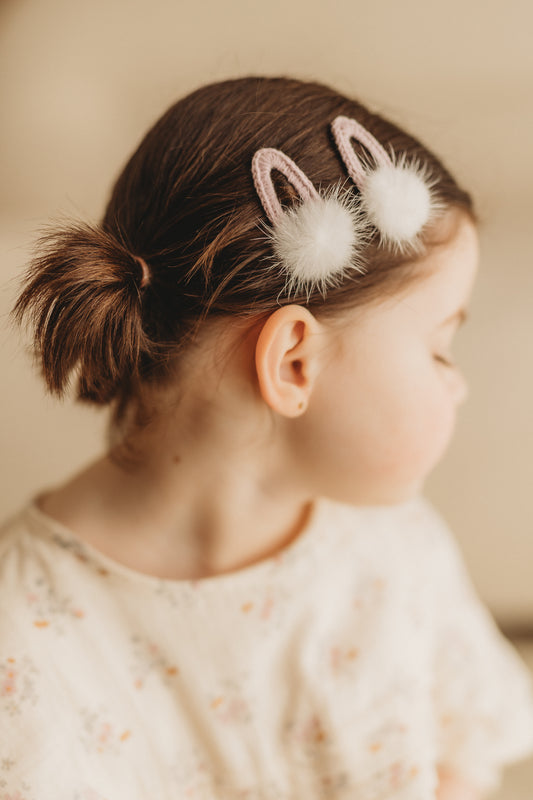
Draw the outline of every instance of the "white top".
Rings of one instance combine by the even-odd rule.
[[[234,572],[195,581],[162,579],[137,572],[106,556],[40,510],[32,499],[0,529],[0,797],[21,800],[326,800],[428,800],[435,797],[437,764],[447,764],[482,788],[497,785],[501,765],[533,752],[533,705],[530,674],[477,597],[447,525],[423,496],[395,506],[357,508],[320,498],[304,532],[278,555]]]

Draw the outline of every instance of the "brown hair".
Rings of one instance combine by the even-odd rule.
[[[338,114],[358,119],[385,147],[426,163],[437,180],[434,190],[446,207],[460,208],[476,220],[470,196],[459,187],[440,161],[416,139],[371,110],[322,84],[286,78],[249,77],[205,85],[174,104],[146,134],[115,183],[100,224],[70,223],[50,229],[37,243],[36,254],[24,277],[25,285],[12,312],[19,324],[27,312],[34,326],[34,352],[49,391],[62,397],[73,369],[78,368],[76,399],[95,404],[114,404],[110,426],[119,425],[131,402],[176,379],[180,358],[193,343],[204,322],[217,316],[256,322],[287,302],[302,304],[320,318],[342,319],[342,312],[391,296],[419,277],[412,263],[371,242],[366,253],[367,274],[349,273],[340,287],[329,289],[325,301],[321,293],[287,298],[280,296],[285,280],[274,271],[263,269],[272,253],[257,224],[265,218],[250,175],[252,155],[260,147],[276,147],[291,157],[317,187],[326,189],[347,176],[333,142],[329,125]],[[282,204],[293,201],[293,189],[278,172],[272,173]],[[140,257],[147,263],[151,278],[145,287]]]

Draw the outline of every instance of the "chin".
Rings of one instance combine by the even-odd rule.
[[[421,493],[426,479],[426,473],[412,478],[404,476],[404,480],[399,479],[387,481],[384,475],[382,480],[369,481],[365,484],[361,484],[355,479],[343,483],[340,481],[334,486],[323,487],[321,494],[334,501],[353,506],[392,506],[408,502]]]
[[[375,501],[372,501],[372,504],[381,505],[398,505],[410,501],[420,494],[424,485],[424,478],[418,478],[410,483],[402,486],[386,488],[379,492]]]
[[[421,491],[423,484],[423,480],[419,480],[406,486],[396,487],[378,487],[374,490],[361,493],[352,494],[348,497],[341,496],[337,495],[333,496],[329,495],[332,499],[345,504],[355,506],[390,506],[402,504],[416,497]]]

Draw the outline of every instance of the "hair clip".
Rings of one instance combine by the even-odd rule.
[[[391,157],[371,133],[355,120],[344,116],[337,116],[331,125],[333,136],[342,159],[351,178],[359,189],[362,206],[370,222],[379,232],[382,243],[401,253],[419,252],[421,248],[420,232],[444,206],[439,202],[432,191],[437,179],[432,178],[428,165],[416,159],[408,161],[405,152],[397,159],[391,147]],[[375,166],[364,165],[354,150],[350,139],[354,139],[364,146],[373,158]]]
[[[262,148],[255,152],[252,162],[252,173],[255,187],[263,208],[272,226],[265,229],[277,260],[274,266],[279,266],[285,271],[287,278],[284,291],[289,295],[293,289],[298,293],[306,289],[308,300],[311,293],[317,286],[323,295],[329,286],[340,285],[347,270],[352,269],[364,273],[361,252],[369,237],[369,226],[360,208],[359,200],[349,191],[338,184],[320,194],[309,179],[285,153],[273,148]],[[285,211],[282,207],[273,184],[271,174],[272,168],[280,171],[297,191],[300,200]]]

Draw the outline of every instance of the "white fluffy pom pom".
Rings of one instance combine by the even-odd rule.
[[[307,199],[285,211],[270,232],[274,252],[279,264],[287,273],[286,293],[290,294],[293,288],[297,294],[305,290],[308,296],[317,286],[323,294],[329,286],[339,285],[346,271],[352,268],[360,272],[364,272],[360,253],[369,236],[369,226],[357,200],[350,191],[341,190],[338,185],[318,198]]]
[[[400,251],[417,248],[418,244],[417,235],[429,220],[437,207],[431,195],[431,184],[425,167],[416,162],[407,165],[404,158],[398,164],[381,165],[368,173],[362,196],[362,202],[371,222],[380,232],[383,242],[392,246]]]

